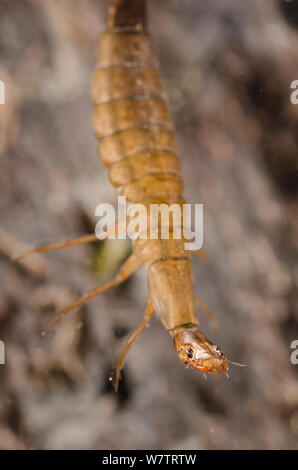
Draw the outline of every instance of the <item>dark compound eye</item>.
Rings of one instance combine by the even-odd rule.
[[[218,346],[214,346],[213,348],[215,352],[221,356],[224,354],[222,350]]]
[[[192,359],[193,357],[194,352],[192,348],[187,348],[186,351],[187,355],[189,359]]]

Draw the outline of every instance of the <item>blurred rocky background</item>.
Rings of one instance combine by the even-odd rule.
[[[155,318],[133,347],[126,362],[119,394],[115,394],[108,379],[127,334],[141,321],[145,305],[147,282],[141,270],[122,286],[91,301],[43,338],[40,331],[56,311],[114,274],[129,249],[126,243],[110,242],[72,248],[12,264],[9,256],[18,254],[24,246],[59,241],[94,231],[94,208],[101,202],[116,203],[116,195],[98,158],[91,125],[90,85],[98,35],[103,30],[107,1],[95,0],[0,0],[0,78],[6,85],[6,105],[0,105],[0,338],[6,344],[6,364],[0,367],[0,449],[247,449],[298,448],[298,366],[290,364],[291,342],[298,337],[297,283],[298,213],[298,107],[291,103],[291,82],[298,79],[298,1],[224,0],[149,1],[150,24],[176,128],[189,202],[204,203],[204,246],[209,262],[193,261],[196,290],[219,319],[219,330],[214,333],[204,316],[200,315],[202,329],[234,360],[248,364],[247,369],[233,368],[231,381],[222,376],[217,392],[211,377],[207,381],[197,372],[185,369],[176,356],[170,336]]]

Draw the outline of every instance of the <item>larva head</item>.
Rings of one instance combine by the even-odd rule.
[[[185,364],[204,373],[218,373],[226,371],[228,367],[228,362],[223,351],[207,339],[197,328],[192,327],[190,328],[186,328],[179,332],[174,337],[174,346],[181,361]]]

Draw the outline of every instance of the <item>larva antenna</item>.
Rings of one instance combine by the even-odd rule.
[[[108,11],[107,22],[107,28],[133,28],[141,31],[142,30],[146,29],[146,0],[112,0]]]
[[[228,363],[235,366],[242,367],[246,367],[249,365],[245,364],[244,364],[228,360],[227,359],[227,363]]]

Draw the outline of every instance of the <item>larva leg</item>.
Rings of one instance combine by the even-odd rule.
[[[192,252],[193,255],[197,257],[203,261],[207,261],[208,259],[208,257],[206,253],[201,249],[200,250],[196,250]]]
[[[117,223],[106,231],[101,234],[97,235],[93,234],[85,236],[75,239],[66,241],[66,242],[47,245],[39,247],[29,250],[14,258],[14,260],[21,260],[29,255],[37,253],[41,253],[54,250],[86,243],[93,242],[98,240],[102,240],[109,237],[112,233],[124,233],[126,229],[126,220],[121,222]]]
[[[154,310],[153,304],[150,298],[148,298],[145,312],[143,321],[133,333],[128,340],[123,349],[117,363],[115,381],[114,386],[116,393],[118,390],[121,369],[126,356],[130,348],[134,342],[143,330],[149,323],[152,317]]]
[[[131,255],[125,262],[122,266],[117,274],[114,279],[102,286],[93,290],[70,305],[58,313],[47,326],[44,331],[45,332],[55,325],[60,319],[71,311],[85,303],[89,300],[111,288],[116,286],[124,282],[139,266],[138,262],[135,255]]]
[[[96,241],[97,239],[96,235],[91,234],[91,235],[84,236],[76,239],[70,240],[67,241],[62,243],[58,243],[42,246],[29,250],[14,258],[14,260],[20,260],[32,254],[39,253],[41,253],[54,250],[85,243],[90,243],[88,242]]]
[[[216,394],[218,393],[219,389],[219,374],[215,374],[217,375],[214,375],[214,390]]]
[[[218,327],[218,322],[216,318],[212,312],[209,308],[200,298],[196,297],[195,298],[195,302],[196,304],[199,308],[213,324],[214,329],[217,329]]]

